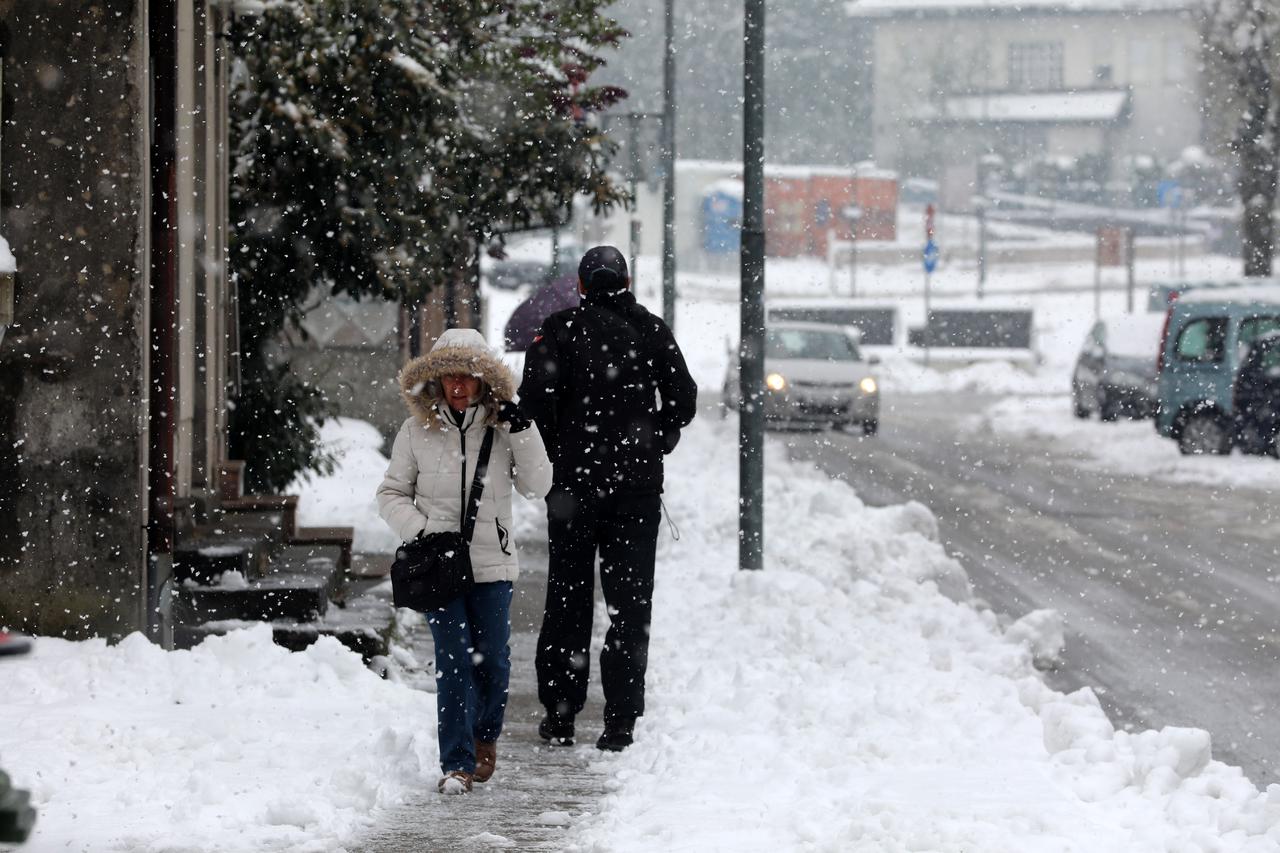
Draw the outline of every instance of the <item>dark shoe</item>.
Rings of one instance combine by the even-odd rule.
[[[462,794],[471,792],[473,775],[462,770],[454,770],[444,775],[438,782],[438,791],[443,794],[454,795]]]
[[[495,771],[497,754],[496,742],[489,742],[475,741],[475,747],[476,767],[473,776],[474,783],[483,783],[489,780]]]
[[[597,742],[597,748],[604,751],[620,752],[633,744],[634,718],[606,721],[604,730]]]
[[[553,745],[570,746],[574,744],[574,721],[572,717],[564,717],[549,711],[540,723],[538,729],[539,736]]]

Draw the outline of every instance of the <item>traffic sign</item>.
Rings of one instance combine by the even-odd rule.
[[[1162,207],[1177,208],[1182,207],[1184,192],[1178,182],[1170,179],[1166,179],[1159,182],[1157,186],[1157,197],[1158,205]]]
[[[937,245],[933,239],[929,239],[925,244],[922,255],[925,273],[932,273],[936,268],[940,255],[940,251]]]

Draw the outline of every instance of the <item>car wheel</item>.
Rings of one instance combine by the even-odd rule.
[[[1229,453],[1231,444],[1229,432],[1220,418],[1210,413],[1198,413],[1190,416],[1183,426],[1178,442],[1181,453],[1185,455],[1224,455]]]
[[[878,420],[871,420],[863,421],[862,429],[863,435],[868,437],[877,435],[878,429]]]
[[[1079,392],[1073,390],[1072,397],[1072,403],[1074,416],[1079,419],[1088,419],[1090,415],[1090,411],[1083,406]]]
[[[1120,405],[1115,396],[1103,390],[1099,390],[1099,416],[1102,421],[1111,422],[1118,420],[1120,412]]]

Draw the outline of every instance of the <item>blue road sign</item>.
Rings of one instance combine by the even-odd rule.
[[[935,269],[939,259],[940,251],[934,240],[930,239],[925,243],[922,256],[925,273],[932,273]]]
[[[1181,208],[1183,200],[1183,191],[1179,184],[1175,181],[1170,179],[1166,179],[1159,182],[1157,186],[1157,200],[1160,207]]]

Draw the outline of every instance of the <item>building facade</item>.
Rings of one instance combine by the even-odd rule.
[[[0,229],[16,259],[14,314],[0,345],[0,605],[0,624],[45,634],[114,636],[153,628],[175,536],[196,501],[214,489],[224,449],[226,398],[234,376],[234,305],[223,262],[227,223],[226,61],[220,40],[225,4],[170,0],[1,0],[3,124],[0,128]]]
[[[1202,140],[1202,84],[1197,13],[1189,0],[1082,0],[1074,3],[943,0],[854,0],[846,9],[874,32],[873,121],[876,162],[909,175],[947,180],[947,169],[974,174],[980,157],[993,154],[1010,163],[1057,158],[1092,158],[1099,179],[1123,178],[1127,165],[1143,158],[1167,162]]]

